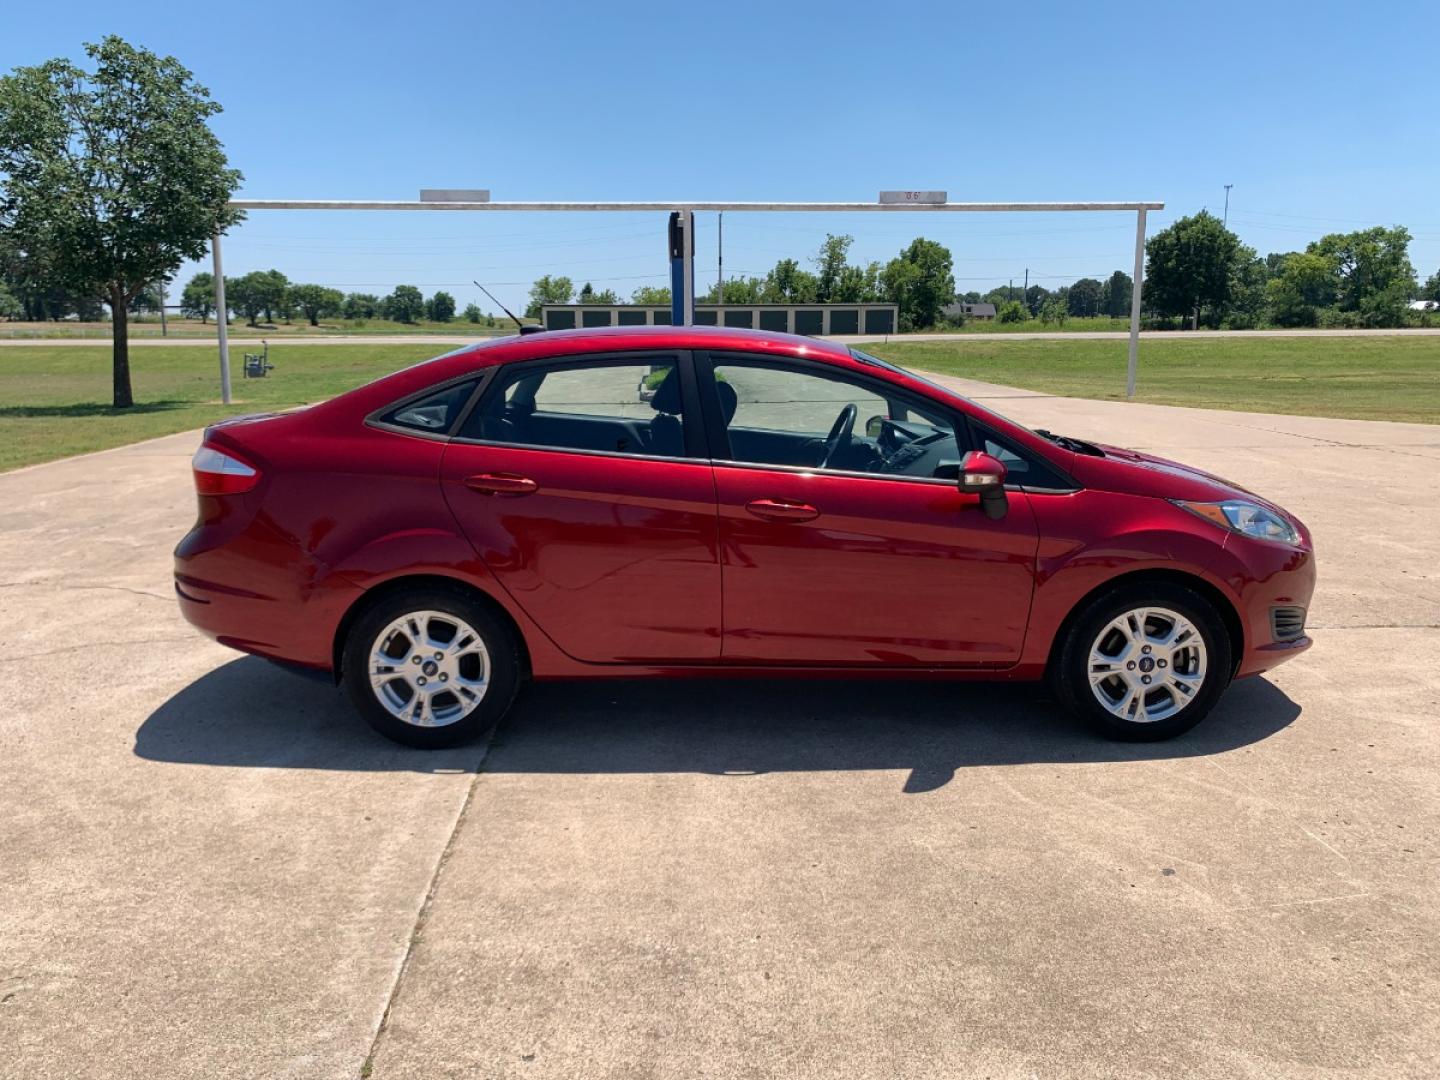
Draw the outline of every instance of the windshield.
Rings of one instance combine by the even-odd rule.
[[[849,351],[854,358],[863,363],[871,364],[894,373],[902,374],[922,384],[947,395],[960,398],[973,406],[1027,431],[1031,429],[1013,419],[975,401],[953,389],[940,385],[915,372],[852,347]]]
[[[1024,431],[1028,432],[1068,450],[1093,456],[1104,456],[1104,452],[1093,443],[1063,435],[1059,435],[1044,429],[1032,429],[956,391],[942,386],[916,373],[852,347],[849,352],[858,361],[880,367],[891,372],[902,374],[931,388],[965,401],[971,406]]]

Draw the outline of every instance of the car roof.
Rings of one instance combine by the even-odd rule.
[[[456,350],[447,357],[468,357],[472,361],[495,364],[579,353],[668,348],[683,349],[718,349],[733,348],[749,352],[772,351],[781,355],[850,360],[852,355],[845,346],[804,336],[739,328],[706,326],[634,326],[630,327],[603,327],[533,332],[482,342]]]

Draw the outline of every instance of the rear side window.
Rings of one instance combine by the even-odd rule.
[[[382,423],[419,432],[434,433],[448,433],[474,390],[477,380],[472,379],[445,387],[430,394],[413,399],[382,416]]]
[[[461,438],[548,449],[672,457],[686,457],[685,419],[678,362],[674,356],[659,355],[642,359],[580,361],[566,360],[544,365],[528,365],[505,372],[487,392],[479,406],[471,412],[459,434]]]

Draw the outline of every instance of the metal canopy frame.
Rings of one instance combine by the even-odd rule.
[[[1127,372],[1127,398],[1135,397],[1147,210],[1164,209],[1163,201],[935,203],[907,202],[623,201],[554,202],[307,200],[243,199],[229,201],[229,208],[246,211],[283,210],[511,212],[661,212],[682,214],[685,234],[685,262],[683,310],[693,312],[693,215],[696,211],[870,213],[1135,212],[1136,229]],[[221,234],[217,231],[213,238],[213,268],[223,403],[231,403],[228,351],[228,335],[221,253]]]

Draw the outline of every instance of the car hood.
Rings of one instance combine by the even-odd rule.
[[[1098,445],[1104,457],[1076,454],[1070,466],[1071,473],[1086,487],[1121,493],[1161,498],[1214,501],[1242,497],[1271,506],[1269,502],[1233,482],[1200,469],[1152,454],[1108,445]]]

